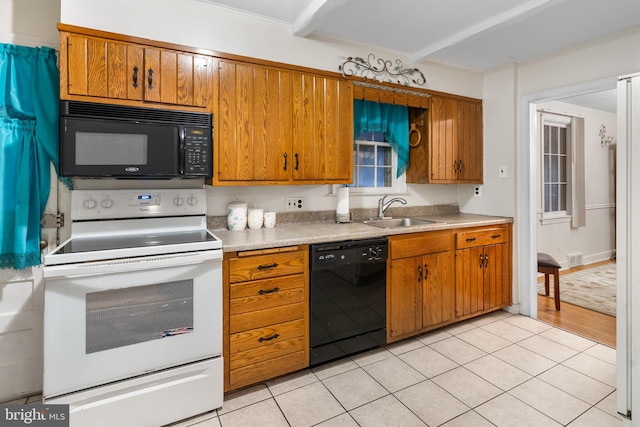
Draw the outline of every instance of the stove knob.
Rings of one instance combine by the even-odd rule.
[[[198,201],[197,197],[191,196],[188,199],[188,204],[192,206],[197,205]]]
[[[113,206],[114,202],[112,199],[106,198],[101,201],[101,206],[106,209],[110,208]]]
[[[184,199],[179,196],[176,196],[173,201],[176,206],[180,206],[184,203]]]
[[[84,201],[83,203],[83,207],[86,209],[93,209],[95,208],[97,204],[96,200],[90,197],[90,198]]]

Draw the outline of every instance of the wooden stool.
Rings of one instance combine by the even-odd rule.
[[[549,275],[553,273],[554,279],[554,297],[556,310],[560,311],[559,273],[560,265],[551,255],[544,253],[537,253],[538,273],[544,273],[545,277],[545,295],[549,297]]]

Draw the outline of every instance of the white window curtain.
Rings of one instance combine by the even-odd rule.
[[[572,117],[570,124],[570,144],[569,161],[571,165],[570,169],[568,191],[568,207],[567,212],[571,217],[571,228],[577,228],[586,226],[585,175],[585,160],[584,137],[584,119],[579,117]]]

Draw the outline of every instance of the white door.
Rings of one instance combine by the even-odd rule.
[[[43,279],[41,266],[22,270],[1,269],[0,274],[0,377],[0,401],[5,401],[15,397],[28,395],[39,392],[42,388],[42,348],[43,330],[42,326],[43,304]]]
[[[640,408],[640,392],[633,393],[640,385],[640,370],[637,365],[637,358],[640,353],[640,330],[631,326],[640,324],[640,309],[634,311],[633,307],[640,307],[640,263],[637,262],[640,255],[640,228],[637,220],[640,216],[640,169],[637,165],[640,161],[640,74],[621,78],[618,83],[618,103],[617,198],[616,202],[617,212],[617,268],[618,287],[617,296],[617,408],[620,413],[630,415],[633,408]],[[631,425],[630,420],[625,420],[625,425]]]
[[[43,307],[44,291],[42,266],[22,270],[0,269],[0,379],[0,401],[6,401],[18,397],[39,393],[42,389],[43,343]],[[58,196],[58,180],[52,171],[49,201],[46,208],[46,213],[57,214],[60,199],[62,206],[68,206],[69,192],[61,185],[61,192]],[[58,232],[62,240],[68,233],[68,225],[62,229],[42,228],[42,236],[49,246],[44,251],[55,248]]]

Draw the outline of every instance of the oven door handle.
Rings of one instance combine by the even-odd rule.
[[[123,260],[114,260],[47,266],[43,268],[43,278],[81,277],[102,275],[116,273],[174,267],[179,266],[200,264],[206,262],[221,262],[222,256],[222,250],[216,250],[214,251],[205,251],[136,258],[132,258]]]

